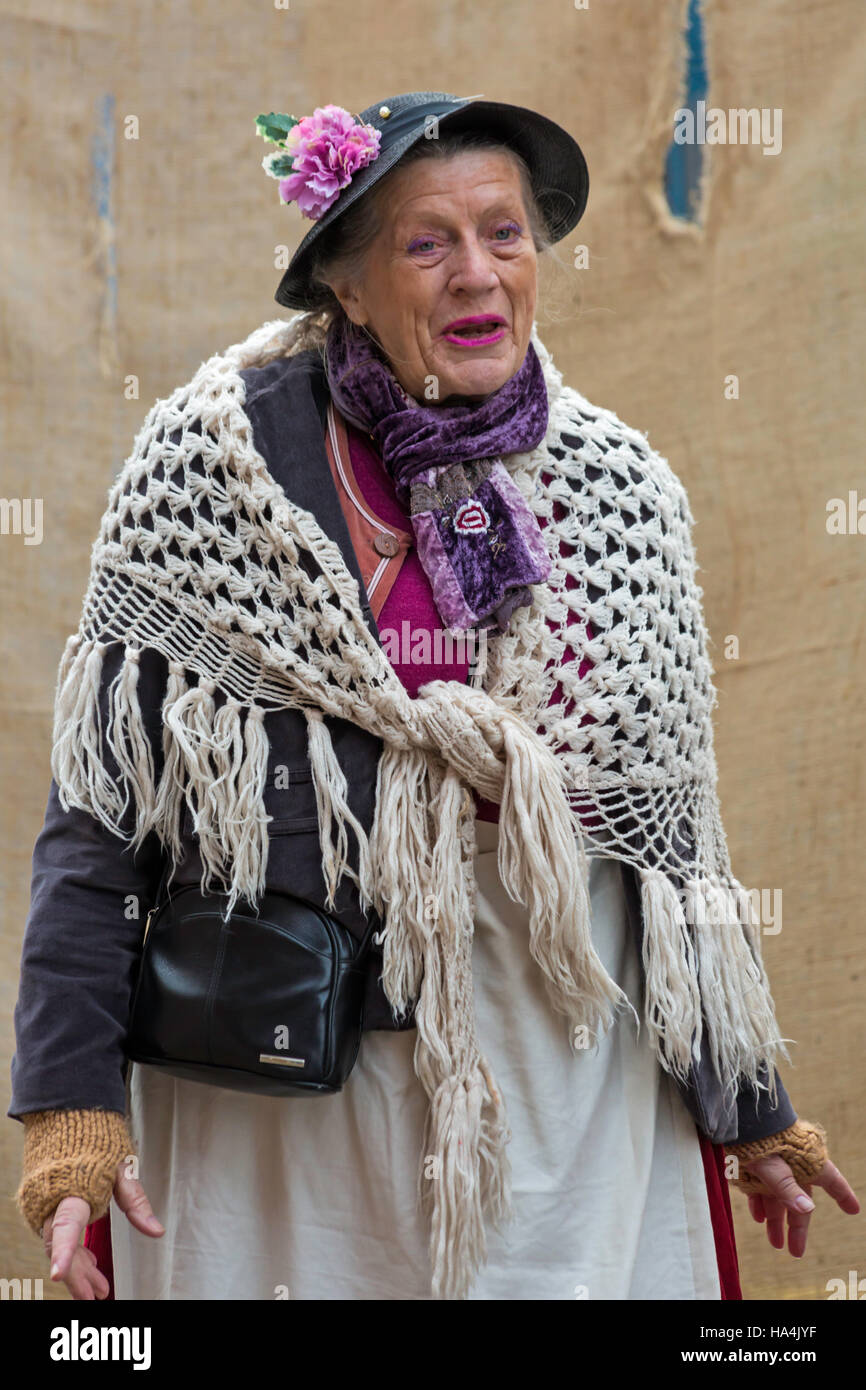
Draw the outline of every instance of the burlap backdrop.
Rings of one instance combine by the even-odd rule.
[[[696,537],[720,694],[716,738],[734,872],[748,885],[783,890],[783,928],[764,942],[784,1032],[798,1041],[785,1078],[799,1113],[827,1124],[838,1164],[864,1191],[862,822],[865,535],[827,535],[826,502],[862,485],[864,135],[861,85],[866,37],[855,0],[798,8],[782,1],[710,0],[705,11],[711,106],[783,108],[783,152],[769,157],[756,144],[709,148],[704,232],[673,225],[664,208],[662,173],[682,76],[682,0],[578,9],[545,1],[464,7],[453,0],[363,0],[277,5],[190,0],[167,7],[42,0],[38,8],[2,0],[3,197],[0,201],[4,317],[2,338],[3,497],[44,499],[43,543],[2,535],[4,636],[0,694],[4,745],[2,1051],[8,1059],[32,845],[45,811],[53,682],[65,635],[75,626],[106,491],[152,401],[186,380],[203,359],[283,311],[275,303],[275,246],[295,245],[305,227],[259,168],[266,147],[254,133],[254,115],[272,108],[302,114],[331,101],[353,109],[413,87],[476,93],[541,109],[576,133],[588,156],[592,185],[586,218],[558,252],[570,268],[576,246],[588,246],[589,268],[557,272],[541,329],[568,381],[648,435],[686,484],[698,525]],[[827,1280],[862,1266],[862,1218],[843,1217],[821,1192],[804,1261],[773,1251],[733,1191],[745,1297],[824,1299]],[[40,1248],[13,1208],[23,1129],[9,1120],[1,1128],[3,1191],[1,1276],[47,1275]],[[729,374],[739,378],[739,399],[724,398]],[[727,659],[728,637],[738,638],[739,656]]]

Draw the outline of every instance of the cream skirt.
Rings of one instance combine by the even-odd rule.
[[[128,1081],[129,1115],[140,1158],[140,1178],[166,1234],[157,1240],[136,1232],[111,1200],[111,1222],[116,1298],[154,1300],[430,1300],[426,1224],[416,1205],[416,1180],[427,1100],[412,1067],[416,1031],[364,1033],[357,1063],[342,1093],[328,1097],[280,1099],[244,1094],[164,1075],[155,1067],[131,1064]],[[700,1146],[695,1124],[631,1015],[622,1012],[597,1051],[571,1053],[565,1021],[549,1006],[540,970],[529,956],[526,912],[503,889],[497,869],[498,825],[477,820],[477,905],[473,957],[479,1039],[506,1101],[514,1220],[489,1236],[489,1257],[469,1300],[717,1300],[721,1294]],[[607,968],[640,1012],[640,962],[629,930],[620,865],[597,857],[589,860],[594,943]]]

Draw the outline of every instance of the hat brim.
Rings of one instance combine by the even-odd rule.
[[[576,140],[556,122],[530,109],[503,103],[450,97],[446,94],[413,93],[391,98],[361,113],[361,119],[386,134],[388,119],[379,115],[380,104],[410,123],[410,128],[387,145],[372,163],[357,172],[325,214],[317,220],[300,243],[277,289],[275,300],[283,306],[298,309],[313,309],[322,292],[309,290],[310,255],[318,237],[397,164],[405,152],[425,136],[432,105],[439,127],[447,127],[448,133],[479,129],[494,135],[522,155],[529,168],[533,188],[551,242],[558,242],[573,229],[584,213],[590,181],[584,155]],[[418,122],[412,124],[410,110],[418,106]]]

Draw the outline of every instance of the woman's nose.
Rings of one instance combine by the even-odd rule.
[[[496,266],[488,249],[476,240],[469,239],[460,243],[453,253],[449,283],[449,288],[469,288],[474,290],[490,288],[498,284],[498,274]]]

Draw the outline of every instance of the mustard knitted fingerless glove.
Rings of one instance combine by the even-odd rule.
[[[79,1196],[91,1206],[90,1222],[99,1219],[108,1209],[119,1162],[135,1152],[123,1113],[102,1110],[79,1109],[30,1112],[21,1117],[26,1129],[22,1165],[23,1178],[16,1194],[16,1203],[33,1231],[39,1236],[45,1221],[64,1197]]]
[[[829,1157],[826,1142],[826,1133],[820,1124],[798,1119],[792,1126],[778,1133],[744,1144],[724,1144],[726,1152],[736,1155],[740,1162],[738,1178],[733,1180],[734,1185],[746,1193],[765,1193],[769,1190],[757,1176],[747,1171],[743,1165],[745,1161],[778,1153],[789,1165],[798,1184],[804,1186],[812,1181]]]

